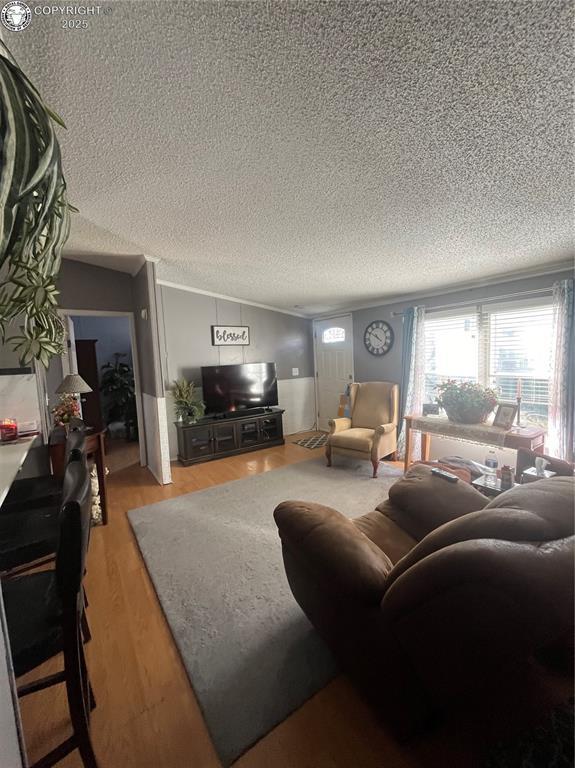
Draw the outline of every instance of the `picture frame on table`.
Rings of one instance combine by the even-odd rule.
[[[517,403],[499,403],[493,422],[493,426],[502,428],[508,431],[513,426],[517,413]]]

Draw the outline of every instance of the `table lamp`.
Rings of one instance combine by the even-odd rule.
[[[53,416],[55,426],[63,426],[66,430],[69,424],[72,419],[80,417],[80,405],[78,401],[78,396],[84,393],[88,393],[93,391],[80,375],[76,374],[68,374],[63,380],[56,390],[56,394],[60,395],[60,402],[51,412]]]
[[[56,390],[56,394],[80,394],[92,392],[92,389],[79,374],[67,374]]]

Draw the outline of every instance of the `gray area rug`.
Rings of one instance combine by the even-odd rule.
[[[303,462],[130,511],[129,518],[165,614],[182,657],[214,743],[223,764],[227,766],[331,680],[337,672],[335,661],[292,597],[285,575],[279,539],[272,512],[278,503],[287,499],[315,501],[334,507],[352,518],[370,511],[387,496],[388,489],[402,472],[381,464],[380,478],[371,479],[371,463],[338,458],[338,466],[327,469],[323,458]]]

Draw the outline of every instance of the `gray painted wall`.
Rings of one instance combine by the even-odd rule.
[[[164,383],[167,390],[173,380],[183,376],[201,385],[200,366],[249,362],[276,362],[279,379],[292,379],[292,368],[299,368],[299,378],[314,376],[312,321],[282,313],[165,286],[159,286],[160,300],[163,310],[162,356]],[[250,331],[250,345],[242,347],[213,347],[211,341],[211,328],[213,324],[249,325]]]
[[[58,299],[61,308],[104,311],[133,311],[132,283],[134,279],[128,274],[67,259],[63,259],[57,285],[60,292]]]
[[[461,302],[478,303],[486,299],[491,299],[519,292],[549,288],[557,280],[573,277],[573,272],[568,271],[541,276],[521,279],[470,289],[404,302],[389,304],[353,311],[354,347],[354,376],[356,381],[375,381],[382,380],[400,383],[401,376],[402,320],[400,316],[394,317],[392,313],[401,312],[411,305],[424,306],[428,309]],[[371,355],[366,349],[363,342],[363,335],[366,327],[374,320],[385,320],[392,326],[395,336],[394,347],[381,359]]]

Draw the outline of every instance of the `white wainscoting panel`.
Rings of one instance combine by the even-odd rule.
[[[160,484],[168,484],[172,482],[171,477],[170,456],[168,434],[166,404],[165,398],[157,398],[146,393],[142,393],[142,401],[144,414],[147,460],[149,469]]]
[[[278,396],[279,406],[285,410],[283,418],[283,429],[285,435],[313,429],[315,422],[315,381],[314,377],[295,378],[278,380]]]

